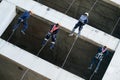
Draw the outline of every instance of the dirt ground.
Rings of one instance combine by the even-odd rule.
[[[23,35],[20,31],[23,25],[21,24],[19,28],[17,29],[12,37],[9,42],[31,53],[35,55],[36,55],[41,47],[41,43],[49,29],[50,26],[51,25],[46,22],[41,20],[34,17],[30,17],[29,22],[28,20],[29,27],[26,32],[26,35]],[[68,71],[83,78],[87,80],[90,76],[93,71],[90,71],[87,69],[91,61],[91,60],[96,53],[98,48],[99,47],[93,44],[83,40],[79,38],[76,42],[70,54],[64,67],[63,68]],[[70,48],[75,37],[76,36],[70,37],[68,37],[68,33],[63,30],[60,30],[57,36],[57,39],[56,44],[54,50],[50,50],[49,48],[50,44],[50,40],[48,43],[42,51],[39,56],[41,58],[45,59],[45,60],[58,66],[61,67]],[[101,80],[108,66],[113,55],[113,52],[110,52],[109,56],[105,59],[103,61],[101,64],[100,68],[98,72],[93,78],[93,80]],[[19,14],[18,14],[11,24],[9,26],[2,36],[1,37],[6,40],[7,40],[10,35],[12,31],[12,28],[17,21]],[[6,73],[7,75],[7,72]]]

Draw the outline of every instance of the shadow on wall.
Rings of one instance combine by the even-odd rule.
[[[26,35],[24,35],[21,33],[22,25],[23,27],[22,23],[20,26],[15,32],[9,42],[31,53],[35,55],[36,55],[41,47],[41,43],[48,31],[50,27],[50,23],[49,25],[47,21],[46,22],[39,19],[37,19],[34,17],[30,17],[29,21],[28,19],[29,26],[26,32]],[[81,77],[85,79],[88,79],[92,73],[87,69],[93,56],[96,54],[98,48],[99,47],[95,45],[79,38],[76,42],[70,54],[64,67],[64,69]],[[54,51],[49,49],[51,39],[42,51],[39,56],[41,58],[45,59],[47,61],[60,67],[62,66],[63,62],[64,61],[67,54],[68,53],[73,41],[74,41],[75,36],[71,37],[68,37],[68,33],[61,29],[57,36],[57,39]],[[108,60],[103,61],[103,62],[100,67],[99,73],[95,75],[94,80],[101,80],[108,66],[113,55],[113,52],[109,52],[112,54],[106,59]],[[12,29],[14,25],[17,21],[18,16],[21,16],[18,14],[13,21],[9,26],[6,31],[5,31],[1,37],[6,40],[7,40],[11,33],[12,33]]]

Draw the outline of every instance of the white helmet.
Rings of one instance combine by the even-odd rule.
[[[88,16],[89,16],[89,13],[87,12],[84,13]]]

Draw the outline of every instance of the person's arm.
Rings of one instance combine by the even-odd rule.
[[[50,25],[50,27],[49,31],[51,31],[51,29],[52,29],[54,25]]]
[[[107,49],[104,54],[105,57],[109,55],[109,51]]]
[[[59,29],[58,29],[53,32],[55,34],[57,34],[59,30]]]
[[[84,22],[84,24],[87,24],[88,23],[88,19],[87,18]]]

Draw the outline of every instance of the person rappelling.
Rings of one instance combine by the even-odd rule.
[[[95,71],[96,74],[98,70],[101,62],[103,59],[103,58],[107,58],[106,57],[109,53],[107,47],[105,46],[102,47],[98,48],[97,54],[95,55],[91,62],[90,66],[87,68],[90,70],[92,70],[94,65],[97,65]]]
[[[51,41],[50,49],[53,49],[55,44],[57,34],[60,28],[60,26],[57,22],[57,24],[51,25],[51,27],[47,34],[42,42],[42,46],[44,46],[46,42],[47,42],[50,37],[51,37],[52,43]]]
[[[89,13],[86,12],[82,15],[81,15],[77,23],[74,27],[69,35],[69,36],[73,36],[75,29],[79,27],[78,32],[78,36],[80,36],[80,33],[84,25],[88,23],[88,19]]]
[[[25,31],[26,31],[28,27],[28,23],[27,20],[29,19],[30,15],[34,14],[31,12],[33,11],[25,11],[18,19],[18,21],[14,26],[12,31],[14,32],[19,26],[21,22],[23,25],[23,27],[21,31],[25,36]]]

